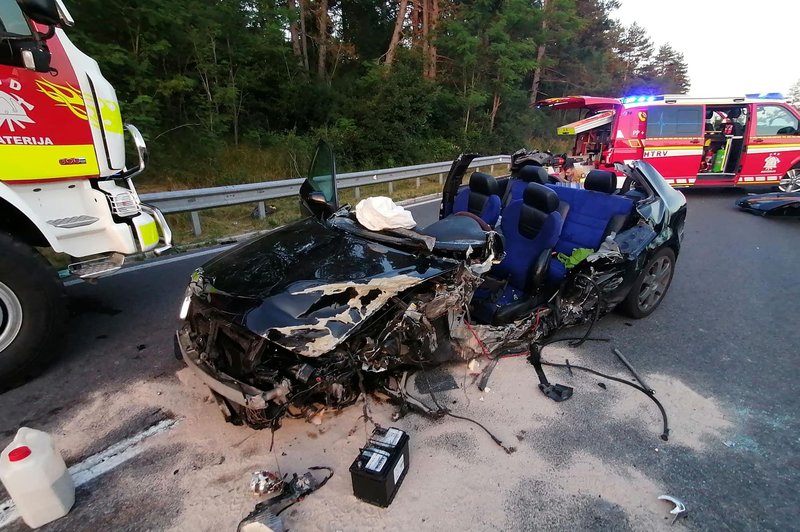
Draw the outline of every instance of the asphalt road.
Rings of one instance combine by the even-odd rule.
[[[732,204],[742,191],[688,191],[689,209],[685,240],[671,289],[662,306],[648,319],[633,322],[613,314],[600,321],[594,334],[609,336],[643,373],[671,376],[720,405],[731,426],[701,452],[665,445],[660,452],[653,452],[660,442],[649,432],[615,422],[605,426],[604,412],[569,407],[551,428],[529,440],[558,467],[586,451],[617,464],[631,464],[687,503],[693,515],[681,525],[699,530],[796,530],[800,480],[800,400],[797,389],[800,330],[795,320],[800,293],[797,275],[800,258],[800,220],[765,219],[738,211]],[[0,396],[0,444],[5,445],[21,424],[50,431],[62,440],[67,463],[76,462],[145,427],[161,417],[178,416],[186,419],[145,453],[80,489],[73,513],[45,529],[60,530],[106,529],[135,530],[178,528],[189,515],[201,522],[231,504],[218,494],[243,491],[248,470],[224,469],[253,433],[247,428],[226,426],[200,393],[175,378],[184,365],[173,357],[173,332],[178,325],[177,313],[190,272],[209,258],[208,254],[124,273],[94,285],[82,284],[68,287],[72,311],[70,326],[60,345],[61,359],[38,379]],[[563,515],[559,527],[640,529],[615,507],[585,500]],[[507,506],[506,528],[536,528],[537,497],[546,499],[547,489],[505,485],[515,502]],[[412,208],[420,225],[435,220],[437,203]],[[590,438],[565,437],[566,427],[586,427]],[[216,468],[221,471],[211,492],[203,474]],[[589,353],[608,359],[607,347],[588,346]],[[10,529],[26,530],[19,520]],[[269,443],[267,432],[255,436]],[[679,428],[682,419],[670,420]]]

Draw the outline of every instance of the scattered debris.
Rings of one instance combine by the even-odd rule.
[[[237,528],[237,532],[285,532],[285,527],[281,518],[275,515],[270,508],[269,501],[258,503],[252,512],[240,522]]]
[[[686,518],[688,515],[688,511],[684,503],[680,500],[676,498],[669,495],[661,495],[657,498],[660,500],[664,500],[672,503],[674,507],[669,513],[673,515],[674,517],[671,524],[675,523],[679,517],[682,518]]]
[[[286,480],[288,474],[281,477],[271,472],[255,472],[251,481],[251,488],[256,494],[263,485],[263,494],[273,493],[273,497],[256,505],[253,511],[238,524],[237,532],[284,532],[285,528],[283,522],[279,517],[281,513],[315,491],[325,485],[334,473],[332,468],[325,466],[308,467],[309,471],[300,476],[294,472],[290,480]],[[329,474],[319,482],[310,471],[326,470]],[[279,510],[275,508],[287,502]]]
[[[250,489],[255,494],[261,496],[268,495],[273,496],[282,492],[283,488],[283,479],[276,473],[269,471],[257,471],[252,474],[250,485]]]

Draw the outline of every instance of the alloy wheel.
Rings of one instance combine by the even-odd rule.
[[[17,336],[21,328],[23,316],[22,307],[19,300],[12,290],[0,280],[0,354],[12,343]]]
[[[785,192],[793,192],[800,191],[800,169],[795,168],[788,171],[786,175],[782,178],[778,187],[780,191]]]
[[[670,258],[666,256],[662,256],[655,260],[645,274],[644,280],[641,284],[638,300],[639,308],[644,312],[657,305],[665,293],[670,281],[672,269],[672,262]]]

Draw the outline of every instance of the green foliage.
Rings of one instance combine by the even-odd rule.
[[[425,62],[414,20],[403,20],[403,35],[392,66],[383,64],[399,11],[399,0],[327,0],[327,13],[320,12],[320,0],[136,0],[73,0],[69,6],[78,24],[68,32],[77,45],[98,62],[119,96],[126,120],[138,124],[147,137],[154,158],[150,177],[173,187],[209,185],[302,175],[317,137],[325,137],[334,144],[341,171],[445,160],[466,149],[486,153],[511,152],[534,139],[537,147],[561,147],[553,138],[554,126],[565,116],[552,116],[529,107],[529,93],[534,70],[540,72],[540,95],[548,97],[579,93],[615,96],[640,85],[678,92],[689,87],[683,55],[664,44],[653,59],[653,45],[642,28],[634,25],[624,30],[609,16],[618,5],[617,0],[549,0],[532,2],[528,0],[439,0],[439,19],[426,43],[436,47],[436,76],[424,76]],[[547,53],[537,60],[541,44]],[[318,63],[326,70],[317,76]]]

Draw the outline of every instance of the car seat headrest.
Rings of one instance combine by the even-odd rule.
[[[475,192],[489,196],[494,195],[499,195],[499,185],[496,179],[491,175],[480,172],[475,172],[470,176],[469,187],[470,191]]]
[[[526,183],[533,183],[546,184],[548,181],[548,173],[543,167],[529,164],[521,168],[519,172],[519,178]]]
[[[584,189],[610,194],[616,190],[616,176],[613,172],[601,170],[591,170],[588,174],[584,182]]]
[[[524,204],[532,207],[549,214],[557,210],[559,206],[559,199],[557,194],[551,189],[539,183],[529,183],[526,187],[523,194],[523,200]]]

